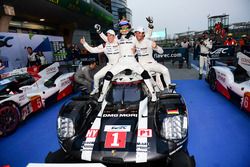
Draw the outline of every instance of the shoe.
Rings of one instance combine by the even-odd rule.
[[[104,99],[104,95],[105,94],[101,93],[98,99],[98,102],[102,102]]]
[[[156,102],[157,98],[156,93],[153,93],[151,98],[151,102]]]
[[[93,95],[99,93],[99,88],[95,88],[90,94],[91,95]]]
[[[199,74],[199,80],[203,79],[202,78],[202,74]]]

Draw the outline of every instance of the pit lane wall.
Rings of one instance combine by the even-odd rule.
[[[26,49],[28,46],[32,47],[32,48],[34,52],[41,51],[42,51],[45,56],[48,63],[52,63],[54,61],[58,61],[63,60],[66,56],[66,54],[64,46],[64,40],[62,36],[37,35],[35,34],[12,33],[10,33],[0,32],[0,58],[3,62],[6,68],[0,71],[0,73],[8,72],[18,68],[25,67],[26,67],[27,63],[27,56],[28,54]]]

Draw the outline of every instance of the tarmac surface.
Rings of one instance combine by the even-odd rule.
[[[187,68],[187,64],[185,63],[184,63],[182,68],[179,68],[179,66],[178,62],[175,62],[173,65],[171,61],[162,63],[160,63],[166,66],[169,70],[171,78],[171,80],[197,80],[198,78],[198,71],[194,68],[194,64],[191,64],[191,68]]]

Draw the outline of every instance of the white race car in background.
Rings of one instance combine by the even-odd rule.
[[[238,62],[237,66],[212,66],[209,70],[207,77],[207,80],[212,90],[216,91],[216,90],[226,97],[228,99],[234,102],[238,105],[240,105],[241,109],[245,110],[250,113],[250,59],[250,55],[248,52],[242,53],[243,52],[238,52],[237,54]]]
[[[17,127],[20,121],[23,121],[28,115],[32,113],[40,110],[70,94],[73,90],[73,72],[69,73],[61,74],[59,71],[59,63],[57,62],[49,66],[40,66],[32,69],[28,68],[23,68],[21,71],[20,69],[15,72],[10,72],[0,76],[3,78],[0,81],[0,136],[9,134],[14,131]]]

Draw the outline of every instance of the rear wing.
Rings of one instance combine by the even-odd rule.
[[[3,79],[11,76],[23,74],[28,73],[27,70],[27,69],[25,66],[24,68],[16,69],[12,71],[1,74],[0,73],[0,78]]]
[[[246,55],[241,52],[238,52],[237,55],[238,61],[238,65],[239,65],[244,69],[246,70],[249,75],[250,71],[250,57]]]

